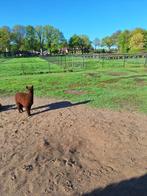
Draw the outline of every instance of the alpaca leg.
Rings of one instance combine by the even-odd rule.
[[[26,109],[28,116],[31,116],[30,111],[31,107],[26,107]]]
[[[23,112],[23,105],[20,104],[20,112]]]
[[[19,113],[23,112],[22,111],[22,105],[20,103],[16,103]]]

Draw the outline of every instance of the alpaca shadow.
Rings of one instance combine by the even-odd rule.
[[[31,109],[33,110],[42,109],[43,107],[43,110],[33,113],[32,112],[32,116],[38,114],[46,112],[51,110],[55,110],[65,108],[74,106],[78,105],[85,104],[89,103],[91,100],[87,100],[87,101],[78,102],[76,103],[72,103],[68,101],[64,101],[58,102],[53,103],[40,106],[33,108]]]
[[[83,194],[82,196],[147,196],[147,174],[142,176],[141,177],[129,179],[130,180],[125,180],[118,183],[111,184],[107,186],[104,188],[100,188],[96,189],[91,192]]]
[[[16,109],[16,108],[15,104],[10,104],[12,105],[0,105],[0,112],[8,111],[9,110]]]

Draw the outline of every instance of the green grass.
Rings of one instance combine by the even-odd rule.
[[[90,104],[95,107],[102,108],[106,108],[116,110],[122,109],[131,111],[133,110],[147,113],[147,68],[143,66],[143,59],[140,60],[138,59],[132,61],[128,59],[129,63],[124,67],[121,60],[105,60],[104,64],[103,64],[97,60],[89,59],[86,60],[86,67],[84,68],[80,67],[77,72],[63,72],[63,68],[54,63],[50,64],[50,67],[54,73],[48,73],[49,66],[48,62],[43,59],[37,58],[17,58],[0,60],[0,65],[1,69],[0,74],[0,95],[3,96],[14,95],[18,91],[24,91],[26,85],[33,84],[35,89],[35,96],[44,97],[52,97],[62,99],[67,99],[74,102],[89,100],[91,100]],[[80,59],[77,59],[77,62],[80,62]]]

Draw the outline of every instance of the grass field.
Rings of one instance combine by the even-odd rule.
[[[91,100],[90,104],[99,108],[107,108],[117,110],[122,109],[134,111],[139,111],[147,113],[147,69],[144,65],[144,59],[128,60],[128,64],[124,67],[123,64],[123,60],[107,60],[103,63],[97,60],[90,59],[86,60],[85,66],[82,70],[82,67],[81,67],[73,72],[64,72],[64,68],[54,63],[49,63],[45,60],[38,57],[33,58],[20,58],[4,59],[0,59],[0,96],[4,96],[13,95],[18,91],[24,91],[26,85],[33,84],[35,89],[35,96],[52,97],[62,99],[67,99],[75,102],[80,101]],[[81,62],[78,59],[77,62]]]

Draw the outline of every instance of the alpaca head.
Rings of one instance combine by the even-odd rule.
[[[33,91],[33,85],[29,86],[26,86],[26,89],[29,91]]]

